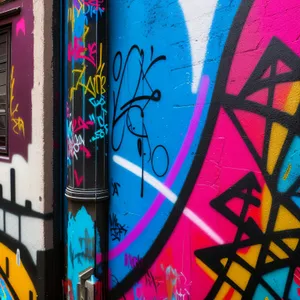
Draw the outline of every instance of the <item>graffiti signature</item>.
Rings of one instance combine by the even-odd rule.
[[[21,116],[16,116],[16,113],[18,113],[19,105],[19,103],[15,104],[15,106],[13,106],[14,98],[15,100],[14,93],[15,78],[14,75],[14,66],[12,66],[11,72],[10,91],[10,113],[11,121],[13,124],[13,128],[12,128],[15,134],[19,135],[21,132],[24,137],[25,137],[25,124],[23,118],[19,117]]]
[[[138,154],[142,160],[141,198],[144,193],[144,177],[145,159],[146,155],[153,171],[157,177],[162,177],[167,173],[169,165],[169,157],[167,149],[162,144],[152,148],[151,142],[145,122],[146,109],[151,102],[159,102],[161,99],[161,91],[157,89],[153,89],[148,79],[148,75],[157,63],[167,60],[164,54],[153,59],[154,49],[151,45],[151,56],[150,63],[146,65],[144,50],[135,45],[130,48],[123,65],[123,56],[120,51],[116,53],[113,63],[113,78],[118,86],[117,90],[113,92],[113,108],[112,131],[112,140],[111,142],[113,151],[118,151],[121,147],[125,137],[125,131],[136,137],[137,144],[136,145]],[[137,80],[133,83],[134,87],[132,94],[126,93],[126,97],[124,100],[124,89],[129,90],[124,85],[124,76],[130,71],[134,71],[136,76],[132,76]],[[155,153],[159,150],[161,150],[166,159],[165,167],[162,172],[158,172],[154,165],[154,161]],[[134,70],[130,67],[129,61],[138,61],[138,68]],[[133,126],[133,112],[139,119],[137,126]],[[149,87],[150,93],[139,92],[144,90],[144,86]]]
[[[122,236],[126,234],[128,230],[124,227],[126,227],[126,225],[121,225],[118,220],[116,214],[113,214],[109,216],[110,230],[112,237],[112,241],[118,240],[119,241],[120,241]]]

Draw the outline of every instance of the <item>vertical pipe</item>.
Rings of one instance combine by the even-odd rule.
[[[107,166],[107,157],[106,153],[107,143],[107,132],[108,128],[107,121],[106,75],[107,46],[106,39],[106,24],[105,9],[104,5],[100,4],[88,5],[80,7],[84,12],[79,13],[80,18],[77,16],[79,7],[74,9],[75,1],[70,0],[69,4],[73,11],[74,15],[68,18],[73,18],[69,23],[68,64],[68,84],[69,88],[68,93],[67,114],[68,126],[67,131],[68,145],[67,158],[68,162],[66,196],[74,201],[102,200],[108,198],[107,180],[106,176]],[[100,10],[104,9],[103,15],[94,13],[98,6]],[[76,30],[81,31],[78,35]],[[89,23],[90,16],[93,17]]]
[[[67,125],[66,133],[67,143],[67,181],[65,193],[68,200],[68,210],[74,214],[83,206],[95,222],[95,240],[99,235],[100,241],[95,241],[95,264],[99,256],[97,243],[100,243],[102,262],[95,272],[101,281],[102,291],[102,299],[106,299],[107,283],[107,256],[108,208],[109,197],[107,175],[107,137],[108,129],[107,112],[107,40],[107,3],[102,0],[85,1],[79,0],[66,0],[68,12],[67,28],[68,34],[66,43],[67,59],[66,69],[67,77],[66,121]]]

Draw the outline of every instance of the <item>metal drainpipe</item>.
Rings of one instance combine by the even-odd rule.
[[[69,141],[67,147],[67,183],[65,193],[68,200],[68,210],[75,214],[83,205],[95,222],[95,239],[97,239],[97,230],[101,239],[95,241],[95,276],[101,281],[101,299],[106,300],[108,289],[108,221],[109,195],[107,173],[107,126],[108,122],[107,117],[108,112],[107,101],[107,1],[92,1],[90,5],[82,6],[86,18],[75,19],[79,7],[75,7],[74,0],[67,0],[68,14],[76,13],[67,21],[68,39],[68,45],[72,45],[72,51],[75,51],[77,43],[87,49],[86,52],[78,50],[78,55],[84,55],[89,58],[77,59],[67,48],[68,54],[73,58],[67,64],[68,81],[67,85],[69,98],[67,102],[67,122],[70,126],[67,130],[67,137]],[[97,257],[96,243],[100,243],[102,261],[100,266],[96,266]],[[75,31],[77,27],[83,29],[84,37],[80,41]],[[88,83],[89,78],[93,79],[92,84]],[[97,51],[93,52],[95,42]],[[77,69],[85,72],[73,72]],[[83,86],[88,86],[93,92]],[[95,66],[90,62],[94,60]],[[84,85],[78,85],[78,81]]]

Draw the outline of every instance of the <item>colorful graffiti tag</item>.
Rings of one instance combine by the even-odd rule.
[[[205,4],[199,4],[199,19],[214,15],[208,26],[204,21],[202,32],[188,24],[196,13],[189,8],[196,3],[148,1],[142,3],[115,1],[111,8],[111,18],[118,17],[118,23],[111,27],[111,75],[110,96],[114,100],[109,112],[111,127],[111,213],[114,217],[110,248],[111,299],[297,299],[299,295],[299,232],[300,228],[299,191],[299,150],[300,48],[298,15],[300,10],[298,1],[233,0],[229,2],[221,0],[208,6],[205,13]],[[201,69],[201,76],[197,93],[193,92],[193,80],[199,76],[193,66],[198,43],[190,38],[198,33],[207,43]],[[116,219],[120,231],[115,239]],[[115,191],[114,182],[119,182],[118,194]],[[132,22],[128,19],[129,12],[135,16]]]
[[[101,256],[100,245],[100,239],[96,222],[96,206],[97,194],[103,188],[101,179],[106,168],[104,159],[99,156],[106,144],[105,138],[108,134],[107,111],[106,49],[106,5],[103,0],[84,1],[80,0],[65,1],[66,25],[65,39],[66,81],[65,91],[67,154],[67,198],[69,202],[68,210],[67,233],[67,279],[64,283],[64,291],[68,299],[78,299],[77,286],[80,273],[89,268],[102,271],[102,265],[96,266],[96,256]],[[103,281],[98,281],[98,290]],[[75,205],[74,199],[80,200]]]

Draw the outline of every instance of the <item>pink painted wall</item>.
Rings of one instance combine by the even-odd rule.
[[[31,121],[32,123],[31,117],[32,97],[31,93],[33,86],[33,21],[34,23],[32,1],[22,1],[18,0],[9,3],[5,3],[0,6],[0,13],[14,8],[21,7],[21,13],[0,21],[0,26],[9,25],[11,26],[11,41],[12,45],[11,60],[11,84],[10,89],[13,94],[13,98],[11,101],[11,111],[9,115],[8,125],[9,131],[9,159],[11,159],[13,154],[20,154],[26,161],[28,158],[28,146],[31,142]]]

